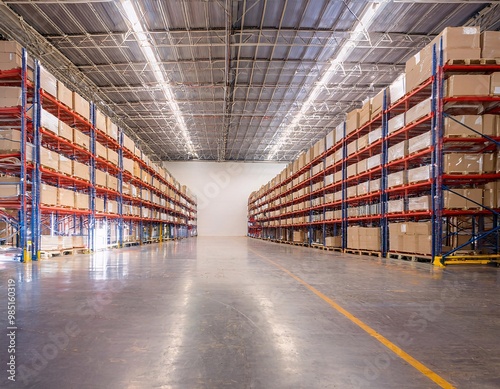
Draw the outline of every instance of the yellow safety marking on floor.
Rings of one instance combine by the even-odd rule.
[[[453,385],[410,355],[379,333],[342,307],[333,300],[276,262],[258,253],[251,249],[248,249],[253,253],[284,272],[329,304],[332,307],[385,346],[401,358],[419,371],[442,388],[447,389],[456,389]]]

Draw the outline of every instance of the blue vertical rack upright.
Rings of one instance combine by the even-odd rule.
[[[342,240],[342,244],[341,246],[342,250],[347,249],[348,220],[347,197],[347,156],[346,127],[346,123],[344,120],[343,125],[342,150],[342,190],[341,188],[342,196],[341,208],[342,218],[341,232]]]
[[[41,136],[40,131],[41,109],[40,84],[40,65],[37,59],[34,63],[34,80],[33,103],[33,151],[32,160],[33,168],[31,178],[32,183],[31,188],[32,203],[31,204],[31,231],[32,239],[31,256],[32,260],[36,261],[40,259],[41,237],[41,221],[40,198],[41,177],[40,166],[40,158]]]
[[[380,199],[381,203],[380,207],[381,217],[381,248],[382,256],[386,257],[389,250],[389,236],[388,229],[387,206],[388,196],[387,192],[388,184],[387,180],[388,172],[387,163],[388,165],[388,141],[387,137],[388,133],[388,121],[389,113],[387,112],[388,104],[388,97],[385,89],[383,96],[382,109],[382,140],[383,138],[382,147],[382,170],[380,186],[381,192]]]
[[[123,134],[121,129],[119,129],[118,134],[118,142],[120,146],[118,150],[118,161],[119,165],[118,184],[119,197],[118,200],[118,212],[119,216],[118,223],[118,247],[123,247],[124,243],[124,229],[123,206],[123,146]]]
[[[90,212],[88,226],[88,246],[91,252],[95,251],[96,235],[95,237],[96,219],[96,209],[95,205],[96,193],[95,184],[96,186],[95,176],[96,162],[95,158],[96,152],[95,125],[95,107],[92,102],[90,106],[91,108],[90,117],[91,121],[90,136],[90,149],[91,153],[90,162],[90,178],[91,182],[90,191]]]
[[[27,127],[27,88],[28,80],[27,75],[28,71],[27,56],[27,51],[23,47],[22,52],[21,88],[21,134],[20,157],[21,161],[20,174],[20,198],[19,221],[19,246],[22,250],[22,256],[21,260],[24,262],[30,261],[31,257],[28,244],[27,201],[27,158],[26,154],[27,132],[28,128]]]

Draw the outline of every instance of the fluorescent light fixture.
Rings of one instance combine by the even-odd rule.
[[[342,63],[347,60],[350,54],[356,48],[356,42],[366,36],[368,38],[367,30],[374,20],[385,2],[381,1],[368,4],[361,18],[356,23],[351,32],[351,37],[340,48],[336,55],[330,61],[330,65],[312,90],[307,98],[302,105],[300,110],[288,125],[280,125],[277,132],[280,138],[272,147],[268,155],[267,159],[272,160],[281,149],[288,139],[295,128],[321,92],[324,86],[328,84],[334,74],[342,67]]]
[[[123,0],[122,5],[128,20],[132,26],[136,40],[141,48],[143,54],[147,60],[152,70],[154,75],[160,86],[166,98],[168,104],[177,122],[177,124],[183,136],[190,154],[195,158],[199,158],[199,157],[190,138],[189,133],[180,109],[177,103],[173,92],[169,85],[169,84],[164,75],[164,72],[155,53],[154,49],[149,40],[148,34],[140,20],[135,8],[133,0]]]

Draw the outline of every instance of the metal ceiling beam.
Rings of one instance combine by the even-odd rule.
[[[332,44],[351,38],[352,33],[348,31],[305,29],[292,29],[288,28],[274,29],[267,28],[263,29],[249,28],[238,31],[234,31],[231,35],[231,46],[236,47],[275,46],[273,45],[300,47],[306,46],[311,47],[323,47],[328,44]],[[152,31],[148,33],[153,39],[155,46],[160,48],[177,47],[218,47],[225,48],[225,28],[220,29],[200,30],[192,29]],[[136,44],[127,32],[119,32],[115,33],[98,33],[58,35],[47,35],[46,37],[58,47],[71,50],[71,46],[65,46],[70,41],[77,41],[79,48],[92,48],[96,45],[111,47],[116,47],[115,41],[119,41],[125,46],[131,43]],[[429,42],[433,39],[434,35],[376,32],[370,32],[360,42],[367,42],[380,41],[390,44],[424,42]],[[262,38],[258,41],[254,41],[258,36]]]
[[[118,70],[122,72],[146,72],[150,71],[147,62],[136,62],[132,63],[118,63],[108,64],[104,63],[88,65],[78,65],[78,68],[89,75],[92,71],[107,72],[112,72]],[[350,62],[343,62],[343,71],[357,70],[360,72],[388,72],[404,70],[405,64],[374,63],[366,62],[362,63]],[[255,61],[283,70],[283,65],[291,64],[296,65],[308,65],[320,68],[328,64],[326,61],[323,62],[311,60],[291,59],[278,59],[274,58],[271,60],[262,58]],[[164,61],[159,63],[168,66],[201,66],[208,65],[212,67],[216,62],[224,63],[224,58],[198,58],[194,60]],[[249,63],[255,60],[251,58],[241,58],[240,61]],[[237,70],[247,70],[247,67],[234,68]],[[291,68],[290,71],[296,71],[296,69]]]

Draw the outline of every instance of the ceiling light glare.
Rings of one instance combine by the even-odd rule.
[[[283,146],[288,138],[300,121],[319,95],[324,87],[329,83],[333,75],[342,67],[342,63],[347,60],[352,52],[356,47],[359,40],[365,35],[369,38],[368,29],[371,25],[382,8],[384,1],[370,3],[367,5],[360,19],[358,19],[351,32],[351,38],[345,41],[335,56],[330,61],[330,65],[311,91],[308,97],[302,105],[301,108],[292,121],[281,133],[278,128],[276,135],[280,137],[278,141],[274,144],[269,153],[267,159],[272,160]]]
[[[140,47],[143,54],[147,60],[160,87],[175,118],[183,136],[188,150],[188,154],[192,155],[196,158],[199,158],[196,152],[193,144],[190,138],[188,130],[181,112],[174,95],[164,75],[161,64],[159,62],[153,46],[151,45],[148,34],[140,20],[133,1],[131,0],[122,0],[122,6],[134,32],[135,37]]]

